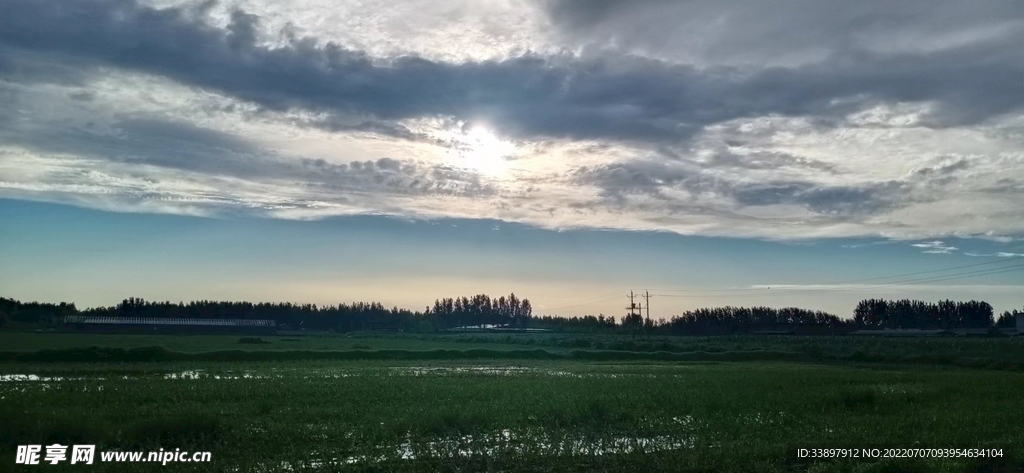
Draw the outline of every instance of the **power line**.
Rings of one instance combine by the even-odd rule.
[[[1007,263],[1018,260],[1024,260],[1024,257],[1013,257],[1003,259],[939,269],[922,271],[892,275],[841,281],[824,283],[821,285],[836,285],[887,279],[933,273],[943,272],[986,265]],[[731,288],[729,289],[665,289],[664,292],[698,292],[702,293],[713,292],[761,291],[765,289],[755,288]]]
[[[637,319],[641,319],[640,326],[641,335],[644,328],[643,325],[641,312],[642,308],[638,304],[634,302],[634,294],[632,289],[627,297],[631,303],[625,308],[629,310],[626,320],[630,323],[631,327]],[[633,325],[633,337],[635,337],[637,332],[637,327]]]
[[[630,303],[626,309],[630,310],[628,315],[631,321],[636,312],[641,308],[634,302],[634,294],[632,289],[627,297],[629,299]]]
[[[994,269],[958,274],[889,282],[885,283],[852,287],[813,289],[802,288],[784,289],[773,291],[766,290],[762,293],[756,294],[747,293],[739,294],[724,294],[724,296],[731,297],[789,296],[794,295],[860,291],[896,285],[919,283],[926,283],[977,277],[1024,270],[1024,265],[1006,268]],[[695,294],[684,295],[676,294],[659,294],[664,297],[701,297],[701,295]]]
[[[1013,257],[1004,259],[959,266],[942,269],[922,271],[891,276],[887,276],[861,279],[837,283],[828,283],[831,284],[845,284],[855,282],[860,282],[884,279],[890,279],[900,277],[932,273],[949,271],[953,270],[1007,262],[1024,259],[1024,257]]]
[[[887,282],[850,288],[815,289],[799,288],[781,288],[774,290],[758,288],[684,289],[665,289],[664,292],[693,292],[697,294],[651,294],[646,290],[644,296],[647,303],[647,316],[649,320],[649,298],[654,296],[679,298],[706,297],[709,292],[719,296],[736,297],[748,297],[779,296],[859,291],[902,284],[933,282],[962,279],[1019,271],[1024,269],[1024,264],[1009,266],[949,274],[939,274],[934,276]],[[1024,257],[1011,257],[1002,259],[944,268],[891,275],[840,281],[820,284],[824,286],[846,284],[899,278],[952,271],[995,264],[1001,264],[1024,260]],[[557,311],[607,301],[621,294],[617,292],[583,300],[576,303],[544,309],[548,311]]]
[[[645,290],[643,297],[645,301],[645,306],[644,306],[646,313],[646,319],[644,323],[644,333],[646,333],[649,340],[649,335],[648,331],[651,326],[650,319],[650,310],[649,301],[651,296],[649,291]]]
[[[963,279],[967,278],[985,276],[990,275],[1024,270],[1024,264],[1009,267],[999,268],[995,268],[983,271],[976,271],[960,274],[962,275],[947,275],[910,281],[913,282],[935,282],[947,280]],[[893,284],[898,284],[902,282],[898,282]]]
[[[573,303],[574,304],[563,305],[545,309],[549,311],[558,310],[577,307],[598,302],[606,301],[619,296],[622,293],[617,291],[616,292],[606,295],[588,299],[581,302]]]
[[[888,286],[905,284],[935,282],[978,277],[1024,270],[1024,264],[1013,265],[1013,266],[972,271],[949,275],[943,275],[882,283],[849,288],[817,289],[796,288],[789,290],[781,289],[776,292],[767,292],[756,294],[725,294],[725,296],[732,297],[788,296],[793,295],[859,291],[868,289],[881,288]],[[664,297],[702,297],[699,295],[657,294]]]
[[[1014,266],[964,272],[956,274],[935,276],[923,278],[917,278],[908,280],[894,281],[852,288],[837,288],[836,291],[849,290],[857,290],[875,288],[901,284],[931,282],[935,282],[947,280],[962,279],[1016,271],[1024,269],[1024,264],[1012,265]]]
[[[648,324],[649,324],[650,318],[650,313],[649,300],[651,296],[647,290],[645,290],[643,297],[645,301],[645,306],[644,308],[646,312],[646,319]]]

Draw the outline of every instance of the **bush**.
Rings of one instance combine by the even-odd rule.
[[[268,344],[272,342],[266,341],[259,337],[243,337],[238,340],[238,343],[243,344]]]
[[[189,417],[169,417],[144,420],[130,428],[125,439],[128,443],[144,447],[160,447],[169,445],[181,448],[195,448],[206,447],[219,444],[223,434],[223,427],[217,419],[209,416]]]
[[[846,408],[851,410],[861,408],[871,407],[875,405],[876,398],[873,391],[866,389],[854,390],[843,392],[841,396],[842,403]]]

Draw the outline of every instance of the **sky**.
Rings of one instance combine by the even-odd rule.
[[[1024,2],[1006,1],[880,0],[826,4],[811,1],[439,0],[378,1],[0,0],[0,295],[27,300],[74,301],[81,306],[110,305],[130,296],[161,300],[232,299],[334,303],[361,300],[418,309],[441,297],[512,292],[532,300],[536,313],[622,315],[628,291],[652,291],[651,316],[666,317],[690,308],[719,305],[799,306],[849,316],[856,301],[866,297],[984,299],[999,311],[1024,307],[1024,223]]]

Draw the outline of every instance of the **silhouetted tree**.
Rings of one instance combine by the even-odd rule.
[[[917,300],[906,299],[893,301],[878,299],[867,299],[859,302],[854,311],[854,323],[863,328],[923,329],[986,328],[994,325],[993,308],[987,302],[979,301],[958,302],[943,300],[933,304]]]

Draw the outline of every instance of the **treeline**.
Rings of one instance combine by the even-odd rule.
[[[0,327],[10,322],[18,322],[30,324],[37,324],[41,322],[55,322],[62,316],[79,314],[78,310],[73,303],[66,303],[62,302],[58,304],[33,302],[21,302],[13,299],[0,297]]]
[[[513,327],[525,328],[528,324],[528,320],[532,317],[532,307],[529,299],[518,299],[513,292],[507,297],[503,296],[493,299],[489,295],[482,294],[470,297],[448,298],[435,300],[433,306],[428,308],[421,316],[437,328],[489,325],[503,325],[507,324]]]
[[[528,328],[536,328],[557,331],[583,333],[602,333],[613,332],[621,330],[624,324],[617,323],[614,317],[601,314],[596,316],[592,315],[566,317],[552,316],[548,315],[542,316],[536,316],[529,319],[528,324]]]
[[[797,327],[811,327],[834,328],[849,326],[851,322],[829,313],[796,308],[787,308],[777,309],[766,307],[755,307],[749,308],[728,306],[716,308],[705,308],[688,311],[654,326],[654,330],[666,331],[672,334],[723,334],[790,329]]]
[[[1002,328],[1011,328],[1016,327],[1016,319],[1018,315],[1024,315],[1024,311],[1018,311],[1016,308],[1011,311],[1004,311],[996,321],[996,326]]]
[[[86,310],[81,315],[96,316],[192,318],[233,319],[267,319],[292,329],[349,331],[362,330],[397,330],[427,332],[469,325],[494,324],[499,325],[512,324],[525,325],[524,320],[532,317],[532,308],[528,299],[520,299],[513,294],[492,299],[489,295],[440,299],[423,311],[412,311],[395,307],[388,309],[378,302],[328,305],[281,303],[267,303],[196,301],[188,303],[150,302],[136,298],[126,299],[116,306]]]
[[[171,318],[230,319],[255,319],[272,320],[280,326],[298,330],[325,330],[344,331],[367,330],[397,330],[425,332],[449,329],[462,326],[488,324],[526,327],[532,316],[532,308],[528,299],[521,299],[513,294],[492,299],[489,295],[440,299],[423,311],[412,311],[395,307],[388,309],[378,302],[329,305],[282,303],[261,303],[214,301],[203,300],[186,303],[157,302],[131,297],[114,306],[92,308],[80,311],[73,304],[25,303],[11,299],[0,298],[0,326],[10,321],[32,324],[54,325],[64,316]]]
[[[388,309],[378,302],[328,305],[283,303],[258,303],[202,300],[187,303],[155,302],[133,297],[124,300],[116,306],[94,308],[83,311],[80,315],[98,317],[192,318],[209,319],[254,319],[273,320],[277,324],[299,329],[348,331],[370,329],[388,329],[399,328],[404,320],[414,317],[413,311],[396,308]]]
[[[855,309],[853,321],[858,326],[866,328],[912,329],[941,329],[988,328],[995,325],[993,307],[986,302],[973,300],[964,302],[945,300],[934,303],[908,299],[893,301],[878,299],[868,299],[860,302]]]
[[[139,298],[129,298],[114,306],[80,310],[72,303],[51,304],[0,298],[0,326],[12,322],[33,325],[56,325],[61,317],[70,315],[161,318],[268,319],[285,329],[342,331],[369,330],[399,330],[411,332],[433,332],[469,326],[494,325],[516,328],[535,328],[566,332],[683,335],[709,335],[784,330],[796,330],[802,333],[839,333],[859,329],[944,329],[1014,327],[1016,316],[1024,311],[1005,311],[996,321],[992,306],[982,301],[957,302],[946,300],[934,303],[912,300],[865,299],[856,306],[852,319],[844,319],[829,313],[796,308],[742,307],[722,307],[691,310],[667,319],[649,320],[636,315],[617,318],[603,315],[575,317],[535,316],[530,301],[512,294],[495,298],[480,293],[476,296],[439,299],[422,311],[385,307],[379,302],[330,305],[207,301],[180,303],[146,301]]]

